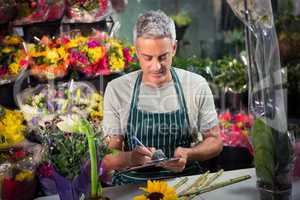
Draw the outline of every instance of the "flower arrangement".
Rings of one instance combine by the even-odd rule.
[[[221,135],[224,145],[238,147],[243,147],[247,148],[252,155],[254,154],[253,148],[249,140],[249,133],[254,121],[252,116],[241,112],[234,115],[233,115],[228,111],[225,112],[219,115],[220,125],[221,131]]]
[[[0,0],[0,23],[6,23],[14,18],[14,17],[16,13],[15,8],[16,8],[16,4],[14,0]]]
[[[42,79],[52,79],[65,76],[67,72],[69,62],[67,53],[65,49],[63,44],[57,39],[50,39],[44,35],[43,37],[39,42],[39,44],[28,44],[29,58],[30,56],[31,74],[38,77]]]
[[[23,50],[21,46],[23,41],[21,37],[17,36],[7,36],[1,41],[0,48],[0,78],[4,79],[8,79],[12,77],[16,77],[21,71],[23,67],[24,69],[27,65],[26,55],[24,50]]]
[[[108,0],[67,0],[67,11],[66,16],[68,17],[64,19],[64,21],[71,22],[93,22],[101,20],[105,14],[108,10],[109,4]]]
[[[59,84],[56,89],[48,85],[39,85],[34,88],[30,88],[26,89],[17,95],[18,103],[22,111],[27,122],[30,127],[40,126],[45,127],[47,123],[53,121],[57,116],[65,114],[72,112],[73,113],[79,114],[92,121],[99,122],[102,120],[103,114],[103,110],[102,106],[103,100],[102,96],[98,93],[95,90],[90,84],[82,82],[74,82],[72,81],[68,83]]]
[[[17,16],[15,22],[14,20],[14,24],[19,25],[30,24],[40,22],[57,20],[61,18],[63,16],[65,8],[65,4],[63,0],[44,1],[36,0],[16,0],[17,6]]]
[[[175,188],[168,186],[167,182],[163,181],[154,181],[148,180],[147,183],[147,188],[141,188],[144,192],[144,194],[143,195],[135,196],[133,200],[174,200],[178,200],[178,196],[176,192]]]
[[[24,135],[25,128],[23,114],[18,111],[14,110],[10,110],[0,106],[0,149],[8,148],[20,143],[25,139],[23,133]]]
[[[35,166],[32,155],[29,152],[21,150],[12,150],[8,151],[2,151],[0,154],[0,162],[1,160],[0,169],[0,197],[9,200],[18,199],[21,192],[24,196],[22,198],[29,199],[35,198],[34,197],[36,189],[35,185],[36,183],[34,178],[35,176]]]
[[[89,37],[78,36],[72,39],[64,38],[66,48],[69,54],[70,65],[75,69],[76,69],[88,76],[106,75],[111,73],[123,71],[128,65],[135,61],[135,52],[133,46],[124,46],[123,43],[115,38],[109,38],[107,34],[98,32],[94,35]]]
[[[110,151],[105,144],[105,139],[102,134],[101,123],[103,116],[103,101],[102,97],[91,85],[81,82],[74,82],[72,81],[68,83],[58,84],[55,88],[48,85],[40,85],[35,88],[26,89],[18,95],[18,102],[32,132],[31,137],[37,138],[46,148],[42,165],[38,168],[39,176],[47,194],[51,194],[50,190],[60,194],[61,199],[79,199],[81,195],[89,196],[88,192],[91,185],[92,197],[101,193],[101,186],[97,182],[97,177],[103,173],[101,166],[101,162],[96,160],[96,154],[98,159]],[[86,177],[90,175],[91,170],[92,183],[88,183]],[[52,189],[48,182],[55,182],[56,188]],[[77,188],[75,193],[73,188]],[[60,184],[65,186],[59,187]]]

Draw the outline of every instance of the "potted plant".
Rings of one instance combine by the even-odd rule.
[[[187,12],[179,12],[178,14],[174,15],[173,15],[170,17],[174,20],[176,31],[176,36],[178,41],[180,41],[182,40],[186,30],[191,23],[192,21],[190,17]]]

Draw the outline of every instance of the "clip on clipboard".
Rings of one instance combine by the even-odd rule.
[[[162,159],[152,160],[149,162],[142,165],[131,167],[117,172],[119,173],[123,173],[131,171],[133,171],[145,168],[150,167],[158,166],[160,164],[171,161],[176,161],[180,159],[181,158],[164,158]]]

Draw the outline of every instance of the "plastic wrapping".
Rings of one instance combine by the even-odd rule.
[[[67,0],[67,4],[66,15],[63,20],[64,23],[87,23],[96,22],[102,20],[106,17],[111,13],[111,5],[109,0],[83,0],[79,1],[75,0]]]
[[[283,69],[281,69],[278,44],[270,0],[227,0],[233,11],[243,22],[246,26],[246,44],[248,56],[249,96],[249,111],[255,118],[251,134],[255,151],[255,164],[259,187],[273,191],[284,190],[288,190],[292,187],[289,173],[292,167],[293,157],[293,143],[292,138],[287,129],[287,117],[284,92],[282,85],[286,75]]]
[[[2,199],[9,200],[20,199],[20,194],[22,194],[22,199],[27,200],[33,199],[35,196],[37,188],[37,182],[35,177],[36,167],[40,161],[43,153],[43,149],[41,145],[35,144],[25,140],[12,148],[5,150],[0,151],[0,198]]]
[[[19,92],[16,96],[17,103],[21,110],[28,124],[28,126],[33,127],[40,126],[45,127],[47,123],[51,122],[60,115],[70,113],[76,113],[88,118],[97,119],[98,115],[94,113],[97,112],[97,103],[101,102],[101,96],[97,94],[95,88],[90,84],[86,82],[72,82],[59,84],[55,88],[53,85],[45,84],[41,84],[33,88],[28,88],[24,90]],[[98,111],[99,115],[99,120],[102,119],[100,111]]]
[[[124,71],[131,63],[135,62],[135,52],[133,46],[127,46],[121,41],[115,38],[111,38],[104,32],[95,31],[93,35],[86,37],[79,35],[73,37],[63,36],[62,39],[68,53],[70,68],[77,70],[89,77],[103,75],[108,75],[112,73],[116,73]]]
[[[15,17],[16,13],[16,2],[13,0],[0,0],[0,24],[2,23],[6,23],[10,21]]]
[[[64,13],[65,8],[65,4],[64,0],[35,0],[31,1],[23,0],[16,0],[17,4],[17,18],[14,22],[15,25],[23,25],[42,22],[58,20],[61,19]]]
[[[9,35],[4,37],[2,41],[0,43],[0,85],[3,84],[7,83],[13,80],[19,75],[22,70],[26,68],[28,63],[26,59],[26,54],[23,47],[23,41],[22,37]]]
[[[64,77],[67,74],[69,62],[68,55],[65,49],[64,45],[60,40],[56,39],[51,39],[44,35],[38,42],[37,44],[28,44],[27,46],[30,59],[30,71],[32,75],[42,80],[46,80]]]

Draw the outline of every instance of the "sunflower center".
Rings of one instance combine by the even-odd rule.
[[[150,193],[147,197],[147,199],[152,200],[159,200],[163,199],[164,195],[162,193],[156,192],[152,192],[154,193]]]

